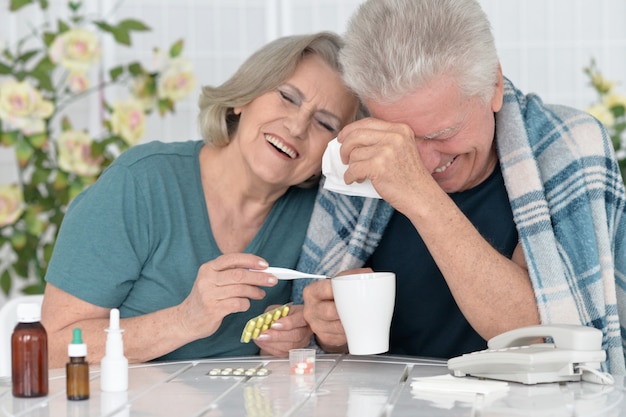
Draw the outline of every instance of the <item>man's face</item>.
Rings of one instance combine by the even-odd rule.
[[[502,101],[502,80],[501,75],[493,97],[489,103],[484,103],[478,98],[465,96],[449,77],[439,77],[425,87],[421,88],[393,103],[380,103],[373,100],[364,100],[373,116],[386,121],[406,124],[413,130],[420,155],[425,166],[443,190],[449,193],[464,191],[480,184],[490,175],[497,163],[497,156],[494,144],[495,119],[493,114],[501,109]]]

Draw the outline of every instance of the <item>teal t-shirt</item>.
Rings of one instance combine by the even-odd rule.
[[[94,184],[72,202],[64,219],[46,275],[47,282],[89,303],[108,308],[118,307],[122,317],[134,317],[180,304],[190,293],[200,266],[222,254],[215,241],[211,230],[200,177],[199,152],[203,145],[201,141],[170,143],[151,142],[131,148],[116,159]],[[259,231],[244,252],[262,256],[273,266],[295,268],[314,204],[316,190],[292,187],[276,203]],[[267,295],[261,300],[252,300],[249,311],[227,315],[219,330],[211,336],[188,344],[160,358],[165,360],[257,354],[259,348],[253,343],[241,343],[240,338],[244,325],[249,319],[262,313],[268,305],[290,302],[291,281],[282,281],[272,288],[263,288]]]

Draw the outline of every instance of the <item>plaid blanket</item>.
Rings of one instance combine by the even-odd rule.
[[[503,108],[496,115],[496,141],[502,171],[537,302],[542,323],[573,323],[595,327],[603,331],[603,347],[607,352],[607,361],[602,368],[616,375],[626,374],[624,355],[626,311],[626,201],[624,186],[607,132],[601,124],[586,113],[562,106],[545,105],[537,95],[524,95],[506,79]],[[394,209],[381,200],[341,195],[325,190],[321,186],[298,267],[300,271],[332,275],[344,270],[362,266],[376,247]],[[294,302],[302,303],[302,289],[310,281],[296,280],[294,284]]]

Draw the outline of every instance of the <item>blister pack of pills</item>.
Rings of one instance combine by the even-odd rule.
[[[286,304],[276,308],[251,319],[247,323],[244,328],[240,339],[242,343],[247,343],[256,338],[264,331],[270,328],[271,325],[279,319],[288,315],[290,308],[290,304]]]
[[[250,377],[255,376],[266,376],[271,372],[267,369],[262,367],[260,368],[247,368],[249,369],[241,368],[235,368],[235,369],[227,367],[228,368],[214,368],[209,371],[208,375],[213,376],[246,376]]]

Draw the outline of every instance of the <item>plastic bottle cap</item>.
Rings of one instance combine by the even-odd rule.
[[[68,355],[71,357],[87,357],[87,346],[83,343],[82,336],[82,332],[80,328],[75,328],[73,331],[73,338],[72,342],[68,346]]]
[[[17,317],[19,322],[29,323],[36,322],[40,321],[41,317],[41,306],[36,303],[20,303],[17,307]]]

